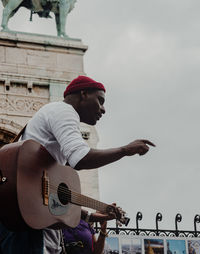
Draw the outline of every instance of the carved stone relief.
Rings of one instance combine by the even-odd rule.
[[[5,115],[16,115],[20,116],[21,115],[25,116],[30,117],[36,112],[38,111],[40,107],[49,102],[49,87],[45,85],[44,86],[35,84],[31,85],[22,81],[6,83],[5,81],[0,83],[0,114]]]
[[[40,107],[49,102],[49,85],[43,85],[35,84],[31,82],[27,82],[23,80],[11,81],[6,79],[0,81],[0,147],[6,144],[11,142],[15,135],[22,129],[24,125],[34,114],[34,113],[38,111]]]

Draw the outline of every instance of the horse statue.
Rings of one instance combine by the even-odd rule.
[[[65,29],[67,16],[71,11],[74,7],[76,0],[2,0],[3,6],[4,6],[1,26],[3,31],[9,31],[8,26],[8,22],[11,17],[17,12],[20,7],[25,7],[31,10],[31,16],[30,20],[32,20],[32,14],[36,14],[35,13],[39,15],[39,17],[51,18],[50,13],[51,12],[53,12],[55,16],[56,25],[57,31],[57,35],[61,37],[68,37],[66,34]]]

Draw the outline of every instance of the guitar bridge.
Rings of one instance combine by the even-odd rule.
[[[47,176],[47,172],[45,171],[43,171],[42,184],[42,188],[43,204],[47,206],[48,206],[49,196],[49,177]]]

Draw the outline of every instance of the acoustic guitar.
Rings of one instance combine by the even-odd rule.
[[[86,196],[81,194],[80,182],[79,177],[76,171],[70,167],[59,165],[56,161],[42,145],[35,141],[31,140],[27,140],[21,142],[13,143],[3,146],[0,150],[0,222],[6,225],[8,229],[14,231],[25,230],[28,226],[34,229],[53,228],[62,228],[66,226],[75,227],[79,224],[81,213],[81,206],[94,209],[104,213],[108,213],[114,210],[112,206]],[[117,219],[123,224],[127,225],[129,218],[125,217],[124,211]]]

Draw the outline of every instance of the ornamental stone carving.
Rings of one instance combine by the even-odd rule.
[[[31,89],[24,81],[18,81],[18,83],[6,83],[5,81],[0,83],[0,114],[5,115],[5,114],[10,115],[18,115],[18,116],[22,115],[26,117],[31,117],[34,113],[38,111],[40,107],[48,103],[49,99],[49,88],[48,86],[40,87],[37,85],[33,85]]]

